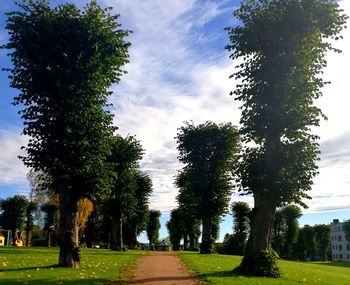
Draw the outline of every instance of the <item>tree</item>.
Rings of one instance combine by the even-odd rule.
[[[273,249],[277,252],[279,256],[281,256],[285,247],[285,223],[283,215],[281,209],[277,209],[275,213],[274,218],[272,232],[272,237],[271,244]]]
[[[26,208],[29,203],[25,196],[19,195],[15,195],[15,196],[0,200],[0,207],[1,211],[0,220],[0,225],[5,229],[11,230],[12,234],[12,242],[13,246],[16,246],[16,242],[17,230],[21,230],[25,221],[25,214]]]
[[[159,231],[160,227],[161,227],[159,219],[161,215],[160,211],[154,210],[150,210],[149,212],[149,216],[146,231],[147,231],[147,235],[149,242],[151,248],[154,249],[154,246],[158,243]]]
[[[38,206],[35,202],[31,201],[27,204],[25,211],[26,234],[26,246],[29,246],[30,244],[30,233],[33,228],[34,224],[34,214],[38,207]]]
[[[55,217],[59,208],[59,204],[54,201],[49,201],[42,206],[41,209],[46,215],[45,216],[44,230],[46,231],[46,241],[47,247],[50,247],[51,245],[51,234],[54,227],[55,221]]]
[[[180,243],[183,236],[184,231],[183,227],[181,210],[179,208],[172,210],[170,213],[170,219],[166,224],[169,234],[170,241],[174,250],[176,251],[180,250]]]
[[[289,205],[287,206],[286,206],[281,209],[281,213],[282,213],[285,225],[284,249],[283,256],[288,259],[293,259],[294,254],[293,251],[294,244],[296,243],[298,235],[298,228],[299,230],[298,220],[302,215],[300,208],[294,205]]]
[[[296,245],[296,253],[299,260],[315,260],[316,246],[315,236],[315,232],[313,227],[306,224],[303,228],[299,229],[299,234],[298,239]]]
[[[87,198],[83,198],[78,201],[78,223],[79,233],[79,237],[81,237],[86,227],[86,226],[88,219],[92,212],[94,207],[92,202],[88,199]]]
[[[243,255],[248,234],[249,228],[249,218],[251,210],[250,211],[249,205],[245,202],[234,202],[231,207],[232,215],[233,213],[234,223],[234,234],[238,243],[237,247],[240,251],[233,253],[236,254]]]
[[[179,188],[179,193],[177,199],[179,206],[179,212],[182,217],[182,226],[184,242],[184,249],[197,250],[198,243],[198,239],[201,233],[200,228],[201,224],[200,217],[198,212],[199,198],[196,193],[191,190],[191,182],[188,175],[184,169],[176,177],[175,185]],[[189,239],[189,249],[187,246]]]
[[[129,43],[124,41],[129,32],[122,29],[117,21],[119,16],[110,14],[109,9],[101,9],[94,0],[81,11],[72,4],[64,4],[51,9],[48,0],[24,1],[18,4],[18,11],[9,13],[6,27],[9,32],[9,42],[3,47],[12,51],[10,54],[13,66],[10,70],[11,87],[19,89],[19,95],[14,98],[14,104],[23,106],[21,113],[24,124],[23,133],[29,136],[29,142],[25,149],[27,154],[21,158],[25,165],[48,175],[51,179],[51,186],[60,198],[60,243],[59,266],[68,267],[78,267],[80,263],[78,224],[78,202],[80,198],[91,197],[97,192],[110,189],[111,176],[105,161],[110,152],[110,141],[115,128],[111,127],[113,119],[108,107],[109,86],[118,83],[123,72],[122,68],[127,62]]]
[[[254,205],[252,217],[251,232],[240,268],[241,272],[250,275],[270,275],[279,276],[277,264],[273,264],[260,256],[271,249],[271,230],[276,207],[291,203],[306,206],[302,200],[309,197],[306,192],[311,189],[313,177],[317,174],[318,146],[317,137],[311,133],[311,127],[318,126],[322,111],[312,103],[322,95],[320,90],[326,83],[320,76],[325,65],[325,53],[329,50],[335,50],[326,39],[333,38],[337,39],[339,33],[344,27],[347,17],[339,8],[338,4],[330,0],[323,1],[313,0],[288,0],[284,1],[274,0],[252,0],[241,4],[234,14],[241,24],[228,29],[231,44],[226,47],[231,54],[230,58],[239,62],[235,72],[231,77],[239,81],[233,93],[242,104],[241,127],[240,132],[245,146],[237,173],[240,184],[240,190],[254,195]],[[271,270],[266,270],[263,264],[267,264]]]
[[[177,184],[181,187],[185,187],[195,198],[196,216],[201,219],[203,228],[202,233],[201,253],[211,253],[213,250],[213,245],[215,241],[218,230],[218,218],[226,211],[228,204],[232,188],[232,178],[231,174],[234,168],[235,159],[239,148],[237,129],[229,123],[217,125],[211,122],[207,122],[196,126],[191,123],[187,123],[180,128],[176,138],[178,143],[179,159],[185,166],[179,175]],[[186,183],[186,185],[182,186],[181,183]]]
[[[321,224],[314,226],[315,237],[316,251],[318,255],[321,259],[322,261],[326,261],[327,259],[328,251],[330,247],[331,243],[331,229],[329,225]]]
[[[134,194],[134,198],[136,202],[135,208],[129,214],[126,218],[124,233],[125,233],[124,238],[123,238],[129,249],[130,248],[135,248],[137,244],[137,238],[146,228],[147,221],[147,217],[149,210],[149,197],[152,191],[152,182],[150,178],[147,174],[137,170],[134,174],[134,177],[136,181],[136,188]]]
[[[343,222],[343,229],[345,232],[346,236],[346,240],[350,241],[350,219]]]
[[[110,194],[107,198],[107,206],[112,219],[111,218],[112,226],[112,249],[117,250],[123,250],[123,223],[127,216],[131,216],[137,206],[137,201],[135,198],[135,194],[137,187],[137,181],[135,172],[138,167],[139,160],[141,160],[143,153],[142,147],[139,141],[131,135],[123,139],[120,135],[115,136],[113,141],[111,155],[108,160],[114,175],[113,183]]]

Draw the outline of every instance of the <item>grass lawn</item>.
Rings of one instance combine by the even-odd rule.
[[[84,285],[91,284],[105,284],[110,280],[124,280],[130,278],[132,268],[138,258],[147,252],[130,250],[125,252],[118,252],[102,249],[82,249],[81,269],[69,269],[56,267],[58,256],[58,248],[15,248],[17,247],[8,248],[0,247],[0,285],[25,284],[39,285],[42,284],[80,284]]]
[[[268,278],[249,277],[234,275],[231,271],[240,264],[241,257],[237,256],[221,255],[216,254],[210,255],[201,255],[197,253],[181,252],[178,254],[186,264],[202,279],[214,285],[219,284],[226,285],[276,285],[303,284],[307,285],[311,284],[326,285],[350,285],[350,262],[337,262],[333,263],[329,262],[319,263],[303,262],[296,262],[280,260],[279,262],[282,274],[282,277],[278,279]]]

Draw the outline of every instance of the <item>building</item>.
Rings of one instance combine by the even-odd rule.
[[[350,261],[350,237],[346,235],[345,231],[343,229],[343,223],[340,223],[338,219],[334,219],[332,223],[331,224],[331,243],[332,257],[332,261]]]

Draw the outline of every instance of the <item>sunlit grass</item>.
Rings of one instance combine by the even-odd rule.
[[[8,285],[17,284],[84,284],[104,284],[110,280],[124,280],[130,278],[133,266],[138,258],[146,252],[130,250],[125,252],[119,252],[102,249],[82,249],[81,268],[77,269],[58,268],[56,266],[58,258],[58,248],[6,248],[2,247],[0,250],[0,284]]]
[[[218,284],[223,285],[274,285],[278,284],[283,285],[298,284],[337,285],[350,285],[350,262],[337,262],[333,263],[329,262],[322,263],[300,262],[296,262],[280,260],[279,262],[282,273],[282,277],[278,279],[250,277],[241,276],[233,274],[233,269],[240,265],[241,257],[237,256],[221,255],[216,254],[210,255],[201,255],[197,253],[180,252],[179,255],[190,268],[202,279],[214,285]]]

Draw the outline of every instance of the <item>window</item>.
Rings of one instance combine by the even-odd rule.
[[[343,259],[343,255],[341,254],[339,254],[339,259]]]
[[[350,250],[350,244],[347,244],[346,247],[347,250]]]
[[[346,237],[346,241],[350,241],[350,236],[347,235]]]
[[[341,241],[341,237],[342,236],[338,235],[338,241]]]
[[[347,254],[347,259],[350,259],[350,254]]]
[[[342,245],[338,245],[338,250],[341,251],[342,251]]]

